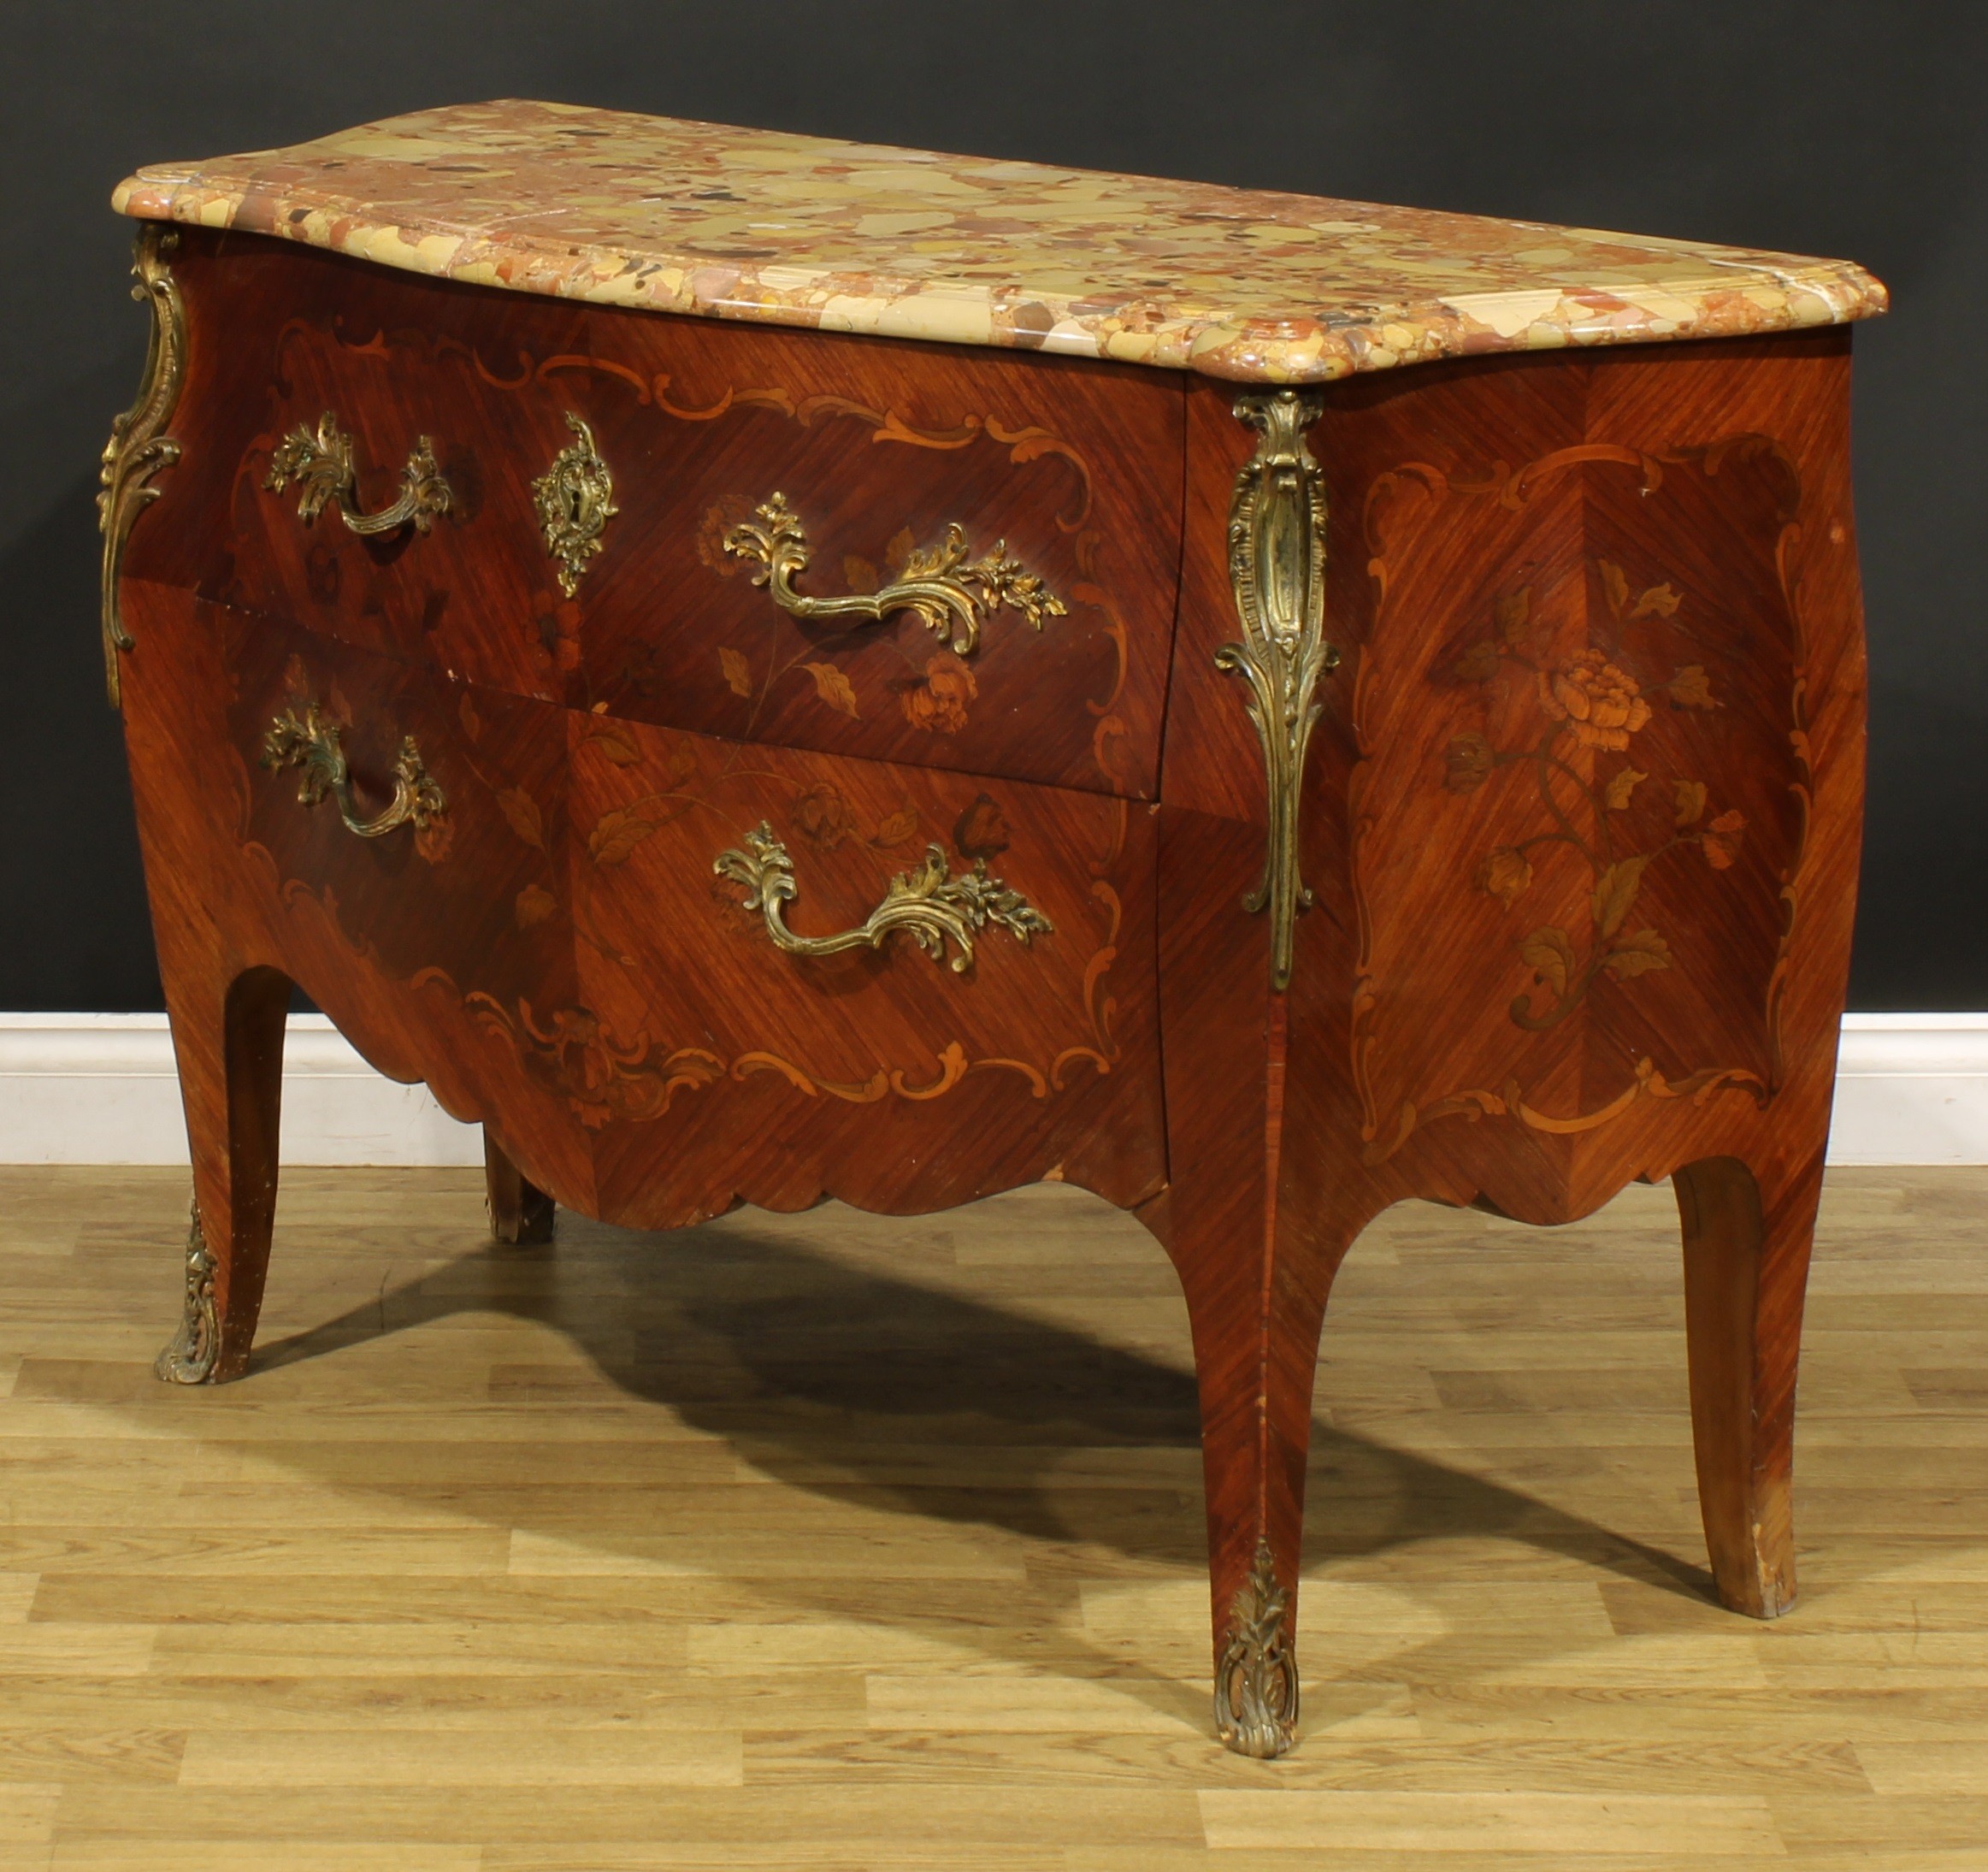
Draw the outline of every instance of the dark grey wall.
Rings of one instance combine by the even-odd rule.
[[[113,183],[139,162],[295,142],[364,119],[439,103],[517,94],[1001,155],[1854,257],[1891,285],[1897,310],[1858,334],[1858,476],[1874,670],[1873,794],[1854,995],[1863,1008],[1988,1008],[1988,636],[1982,603],[1988,523],[1988,4],[1969,0],[1433,0],[1385,9],[1330,0],[1145,0],[1139,6],[1070,0],[847,0],[721,5],[609,0],[7,0],[0,9],[0,200],[6,272],[0,326],[0,1008],[132,1009],[159,1006],[116,724],[102,703],[95,618],[94,465],[111,414],[128,401],[143,355],[143,318],[123,296],[129,230],[104,205]]]

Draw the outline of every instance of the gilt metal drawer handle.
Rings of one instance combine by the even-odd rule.
[[[943,959],[947,938],[959,948],[951,969],[964,974],[974,962],[974,936],[990,923],[998,924],[1026,946],[1034,935],[1053,933],[1053,925],[1012,887],[988,873],[983,861],[976,861],[972,870],[951,877],[942,847],[931,844],[920,867],[894,877],[882,902],[858,927],[821,937],[803,937],[786,927],[782,906],[798,895],[790,855],[765,821],[745,835],[746,849],[729,848],[714,861],[713,872],[746,887],[744,908],[762,910],[768,933],[777,948],[791,954],[820,957],[863,947],[878,948],[891,931],[903,930],[936,961]]]
[[[324,720],[316,704],[310,704],[301,721],[291,709],[275,718],[265,737],[262,763],[274,771],[295,765],[302,770],[297,798],[310,807],[331,796],[347,830],[362,837],[379,837],[410,822],[420,831],[447,812],[446,799],[422,762],[415,737],[404,736],[394,764],[394,795],[386,807],[369,819],[357,812],[348,765],[341,747],[339,727]]]
[[[401,493],[391,505],[369,516],[358,505],[352,439],[341,431],[333,412],[326,411],[314,433],[306,424],[295,426],[274,450],[265,487],[280,493],[294,480],[299,484],[298,515],[307,526],[328,503],[334,504],[347,529],[357,535],[385,534],[410,523],[418,532],[428,533],[434,516],[449,511],[452,493],[440,473],[429,437],[421,435],[401,472]]]
[[[752,582],[766,588],[779,607],[800,619],[880,619],[897,611],[911,610],[959,655],[976,649],[983,617],[1005,604],[1021,612],[1039,632],[1046,617],[1067,615],[1064,603],[997,541],[987,556],[971,561],[964,528],[949,522],[940,546],[913,550],[906,559],[901,576],[874,593],[822,599],[797,593],[792,582],[808,567],[809,550],[804,528],[782,493],[776,492],[748,520],[729,529],[723,541],[725,551],[758,565]]]

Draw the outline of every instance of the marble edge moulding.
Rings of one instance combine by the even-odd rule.
[[[1851,263],[1541,224],[913,151],[518,99],[415,112],[285,149],[143,168],[115,190],[112,205],[131,217],[274,235],[434,278],[678,314],[1116,360],[1245,382],[1303,384],[1454,356],[1768,334],[1874,316],[1887,305],[1884,286]]]

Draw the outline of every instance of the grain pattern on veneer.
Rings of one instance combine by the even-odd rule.
[[[509,693],[742,739],[1148,797],[1153,790],[1178,552],[1183,386],[1149,373],[1050,357],[1018,363],[968,351],[606,314],[503,293],[439,286],[264,239],[185,232],[174,269],[197,334],[226,323],[227,345],[193,344],[181,408],[189,481],[183,505],[228,515],[225,526],[139,534],[129,570]],[[822,595],[877,588],[959,525],[976,558],[1002,546],[1065,607],[1035,629],[1012,607],[995,611],[970,655],[956,655],[908,611],[870,624],[807,623],[780,611],[723,537],[776,493],[805,520],[812,557],[803,588]],[[328,410],[353,438],[363,505],[386,505],[413,440],[431,437],[451,505],[427,532],[353,538],[327,513],[306,527],[290,491],[264,486],[279,439]],[[573,441],[569,416],[582,417],[615,477],[616,512],[575,595],[565,596],[543,540],[532,484]]]
[[[1679,1175],[1701,1498],[1720,1595],[1769,1615],[1793,1593],[1789,1455],[1802,1299],[1847,966],[1862,786],[1863,660],[1847,472],[1848,336],[1840,334],[1445,364],[1332,387],[1307,440],[1326,484],[1328,671],[1297,810],[1305,884],[1288,993],[1273,985],[1269,920],[1248,910],[1270,822],[1262,747],[1220,653],[1237,635],[1228,557],[1231,496],[1253,440],[1224,386],[1076,362],[678,321],[410,280],[252,237],[187,233],[186,453],[126,556],[126,730],[214,1278],[222,1377],[245,1369],[267,1258],[274,1179],[274,1020],[298,983],[376,1065],[487,1128],[493,1227],[522,1240],[548,1209],[666,1228],[752,1205],[927,1213],[1049,1178],[1131,1208],[1165,1244],[1188,1302],[1198,1388],[1215,1653],[1283,1656],[1293,1634],[1318,1336],[1341,1261],[1375,1216],[1412,1197],[1549,1225],[1589,1214],[1630,1182]],[[859,590],[959,522],[977,552],[999,539],[1069,604],[1040,629],[1004,607],[968,657],[944,649],[914,613],[830,631],[776,606],[724,538],[776,490],[807,523],[811,590]],[[810,937],[854,928],[927,861],[1016,889],[1048,924],[1033,936],[989,928],[962,973],[899,940],[825,956],[787,954],[718,859],[764,825],[793,858],[788,927]],[[274,438],[330,399],[360,443],[369,511],[412,434],[434,434],[451,505],[428,535],[309,531],[263,480]],[[339,727],[360,800],[380,802],[409,737],[448,807],[428,825],[361,839],[260,757],[270,720],[316,704]],[[573,432],[576,411],[616,469],[616,517],[573,596],[561,594],[528,491]],[[1268,1751],[1288,1741],[1280,1717],[1243,1740]]]

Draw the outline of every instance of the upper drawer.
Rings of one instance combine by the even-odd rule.
[[[192,363],[174,429],[183,459],[161,493],[182,524],[137,529],[126,568],[468,679],[576,707],[719,735],[1147,797],[1153,791],[1179,566],[1184,396],[1171,376],[1106,365],[614,311],[421,280],[274,241],[190,230],[173,263],[186,300]],[[285,440],[329,414],[351,447],[354,515],[376,517],[401,494],[410,455],[426,437],[448,502],[430,525],[355,534],[331,498],[308,524],[298,511],[303,481],[267,485]],[[557,552],[582,512],[569,487],[587,450],[612,483],[593,551]]]

